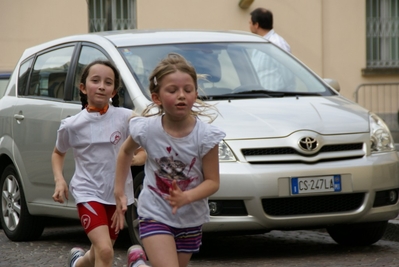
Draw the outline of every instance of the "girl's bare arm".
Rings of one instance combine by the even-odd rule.
[[[66,153],[62,153],[55,148],[54,149],[52,155],[52,168],[54,177],[55,185],[55,189],[54,193],[52,197],[54,201],[61,203],[64,203],[64,199],[68,199],[68,185],[67,185],[63,175],[63,168],[64,164],[65,156]]]
[[[116,229],[114,230],[119,233],[119,229],[123,229],[124,225],[124,215],[127,209],[127,201],[125,193],[125,184],[130,167],[132,163],[132,159],[135,151],[139,148],[139,145],[129,136],[124,142],[121,147],[118,154],[116,166],[115,182],[114,187],[114,193],[116,204],[116,210],[112,218],[112,223],[111,227]]]
[[[141,147],[139,147],[134,153],[134,155],[132,159],[131,165],[134,166],[140,166],[144,165],[147,158],[147,154],[145,150]]]

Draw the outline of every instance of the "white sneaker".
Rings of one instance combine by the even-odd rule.
[[[77,247],[75,247],[71,249],[68,259],[68,267],[73,267],[75,262],[76,262],[78,258],[83,257],[85,255],[85,251],[81,248]]]

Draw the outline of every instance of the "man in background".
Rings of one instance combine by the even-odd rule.
[[[263,36],[267,40],[277,45],[286,51],[291,53],[290,45],[279,35],[274,31],[273,26],[273,15],[271,11],[264,8],[257,8],[250,13],[251,17],[249,21],[249,25],[251,32]]]

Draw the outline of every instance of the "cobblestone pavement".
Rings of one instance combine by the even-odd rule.
[[[386,240],[389,240],[399,242],[399,217],[395,218],[397,219],[390,220],[384,236],[383,238]]]
[[[290,267],[327,266],[399,266],[399,252],[398,243],[386,239],[399,239],[394,236],[381,240],[372,246],[356,248],[339,246],[324,231],[273,231],[267,234],[247,236],[219,236],[205,235],[200,253],[192,258],[189,266],[193,267],[206,266],[220,267],[243,266],[286,266]],[[39,241],[31,242],[12,242],[8,240],[3,231],[0,231],[0,267],[59,267],[66,266],[66,260],[69,250],[74,246],[80,246],[87,250],[90,244],[80,225],[74,225],[66,227],[47,227]],[[115,255],[114,266],[126,267],[126,252],[130,244],[127,232],[123,231],[115,246]]]

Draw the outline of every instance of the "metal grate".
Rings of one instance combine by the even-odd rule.
[[[96,32],[114,30],[133,29],[137,28],[136,25],[136,0],[89,0],[88,4],[89,16],[89,28],[90,32]]]
[[[346,212],[358,209],[362,204],[364,200],[364,193],[356,193],[352,194],[342,194],[318,196],[294,197],[284,198],[262,199],[263,208],[265,213],[271,216],[290,216],[299,215],[322,214],[338,212]]]
[[[367,19],[367,68],[399,68],[399,0],[367,0],[366,5]]]
[[[217,212],[213,214],[210,215],[214,216],[246,216],[249,214],[248,213],[245,206],[244,201],[240,200],[210,200],[207,202],[213,202],[217,204]]]
[[[327,152],[335,152],[344,151],[361,150],[363,146],[363,144],[361,143],[353,143],[355,144],[350,144],[332,145],[327,145],[322,147],[320,151],[320,153]]]
[[[269,155],[280,155],[295,154],[299,154],[296,150],[290,147],[279,147],[277,148],[269,148],[249,149],[242,149],[242,152],[244,156],[250,156]]]

